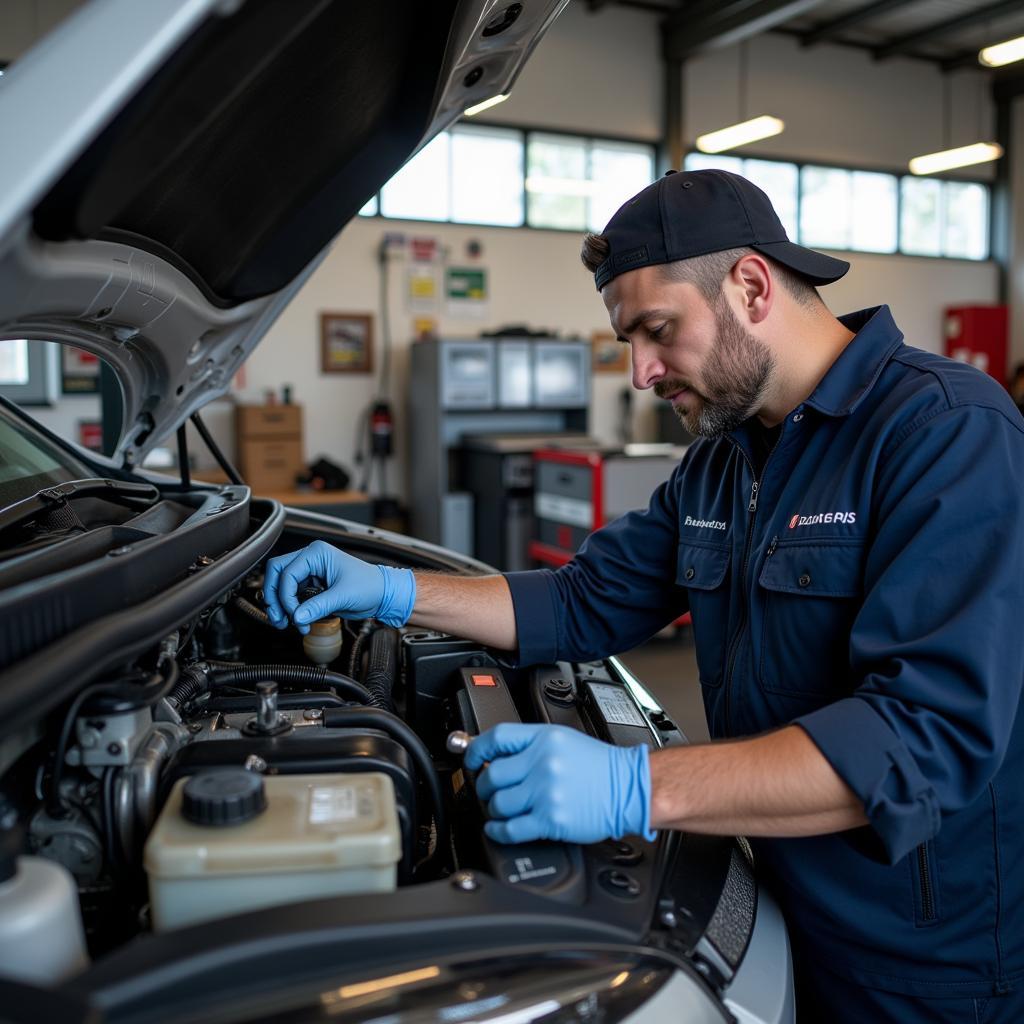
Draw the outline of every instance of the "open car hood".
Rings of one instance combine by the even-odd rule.
[[[0,337],[63,341],[98,355],[113,368],[124,394],[124,420],[115,458],[130,467],[203,405],[226,392],[234,373],[321,259],[340,230],[408,158],[473,104],[510,89],[526,58],[567,0],[394,0],[388,3],[313,0],[91,0],[0,78],[0,122],[5,125],[4,159],[0,161]]]

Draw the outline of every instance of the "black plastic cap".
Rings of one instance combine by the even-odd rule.
[[[259,774],[240,768],[229,768],[201,772],[192,777],[184,786],[183,794],[182,813],[186,820],[198,825],[216,827],[238,825],[253,819],[267,807],[263,779]]]

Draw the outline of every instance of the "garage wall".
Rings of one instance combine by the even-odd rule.
[[[371,378],[319,374],[318,314],[322,309],[374,313],[378,330],[376,250],[383,232],[390,229],[438,238],[452,262],[465,263],[465,244],[471,237],[484,245],[480,263],[490,271],[491,296],[486,317],[470,321],[439,316],[441,333],[468,336],[510,321],[582,335],[607,328],[603,306],[579,263],[576,233],[481,228],[359,219],[346,229],[327,258],[250,359],[239,397],[258,401],[264,389],[290,383],[307,410],[306,456],[326,455],[351,467],[357,417],[376,389]],[[759,107],[787,118],[787,133],[760,146],[763,155],[894,169],[902,166],[910,155],[941,146],[941,82],[929,64],[899,59],[877,65],[859,51],[827,46],[804,51],[788,37],[765,36],[749,43],[748,83]],[[592,16],[583,4],[571,4],[538,47],[507,102],[486,113],[487,121],[658,140],[663,76],[656,17],[614,7]],[[941,310],[946,304],[996,301],[997,281],[993,264],[854,254],[852,274],[823,293],[835,311],[846,311],[888,301],[912,344],[934,350],[941,348]],[[739,111],[736,46],[691,61],[685,83],[688,136],[735,120]],[[405,264],[393,263],[391,313],[395,345],[395,405],[399,416],[398,453],[391,475],[401,496],[405,493],[404,387],[412,318],[403,298]],[[972,128],[975,114],[987,123],[991,116],[982,72],[966,71],[956,76],[953,142]],[[607,441],[615,441],[619,391],[629,382],[625,375],[598,375],[594,381],[593,431]],[[69,399],[46,416],[62,434],[90,407],[89,399]],[[206,416],[219,440],[231,444],[231,406],[223,401],[211,408]],[[641,439],[653,433],[653,398],[641,394],[635,401],[636,432]]]

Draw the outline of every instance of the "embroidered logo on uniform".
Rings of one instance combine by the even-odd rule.
[[[856,512],[839,512],[820,513],[804,516],[798,514],[793,516],[789,522],[789,529],[793,529],[799,526],[808,526],[821,524],[842,523],[853,525],[856,521]]]
[[[722,521],[707,520],[701,519],[694,519],[687,514],[684,525],[699,528],[711,529],[724,531],[727,527],[726,523]]]

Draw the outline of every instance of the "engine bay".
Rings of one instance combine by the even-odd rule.
[[[256,561],[152,642],[110,669],[111,657],[76,689],[0,745],[0,818],[7,852],[58,865],[75,889],[53,927],[46,957],[35,954],[22,979],[37,985],[65,978],[92,1003],[99,991],[167,996],[166,963],[204,975],[211,959],[251,964],[250,933],[292,951],[309,944],[295,968],[306,971],[327,929],[334,952],[352,966],[398,959],[414,940],[452,950],[543,941],[657,947],[712,990],[723,991],[743,960],[756,917],[757,895],[748,852],[738,840],[664,832],[652,843],[635,836],[586,846],[548,842],[502,846],[484,834],[486,814],[452,733],[475,735],[501,722],[555,723],[579,729],[612,744],[660,747],[687,742],[670,719],[617,659],[520,667],[475,642],[414,627],[395,629],[372,620],[321,619],[307,634],[273,628],[262,606],[265,559],[300,548],[319,536],[364,559],[399,566],[453,570],[443,551],[360,527],[357,531],[292,513]],[[183,585],[195,589],[240,552],[231,547],[218,556],[197,556]],[[313,577],[298,597],[313,596],[321,583]]]

